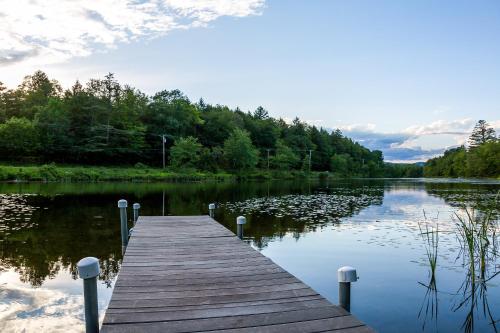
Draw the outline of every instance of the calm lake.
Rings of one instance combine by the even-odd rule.
[[[80,184],[0,184],[0,332],[79,332],[84,331],[82,281],[77,278],[76,263],[85,256],[94,256],[100,260],[102,273],[98,285],[101,319],[112,293],[114,281],[120,270],[121,256],[120,228],[117,201],[122,198],[141,204],[141,215],[192,215],[207,214],[208,203],[217,202],[216,220],[235,232],[235,216],[246,215],[245,240],[265,255],[296,276],[334,303],[338,300],[337,268],[346,265],[355,266],[361,279],[352,285],[351,313],[380,332],[496,332],[500,326],[500,273],[500,259],[493,250],[485,258],[485,270],[482,277],[471,278],[471,261],[463,249],[456,218],[451,217],[464,205],[475,208],[478,215],[492,208],[498,214],[495,196],[500,189],[500,182],[491,181],[403,180],[342,180],[309,183],[304,180],[299,182],[174,184],[114,183]],[[430,246],[418,227],[438,228],[436,272],[433,279],[427,254]],[[497,223],[495,235],[490,239],[489,250],[497,245],[500,232]]]

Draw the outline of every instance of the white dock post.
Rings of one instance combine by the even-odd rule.
[[[357,273],[355,268],[348,266],[344,266],[339,268],[337,272],[338,272],[339,292],[339,305],[347,311],[350,312],[350,298],[351,282],[356,282],[358,279]]]
[[[236,221],[237,223],[237,234],[238,238],[243,239],[243,227],[245,223],[246,225],[246,218],[243,216],[238,216]]]
[[[100,272],[99,263],[98,259],[93,257],[87,257],[80,260],[77,264],[79,277],[83,279],[84,287],[84,297],[85,319],[86,333],[99,333],[98,305],[97,290],[97,278]]]
[[[118,201],[118,207],[120,210],[121,233],[122,247],[122,253],[125,253],[126,247],[128,244],[128,239],[129,235],[127,221],[127,208],[128,204],[126,200],[122,199]]]
[[[209,216],[212,218],[214,218],[215,210],[215,205],[214,203],[210,203],[208,207],[209,209]]]
[[[140,204],[138,203],[134,203],[133,206],[133,217],[134,227],[138,219],[139,215]]]

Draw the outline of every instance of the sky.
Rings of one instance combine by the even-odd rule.
[[[500,2],[496,0],[463,1],[459,0],[377,0],[126,0],[0,0],[0,80],[9,87],[16,87],[25,76],[40,68],[67,88],[77,79],[84,81],[114,72],[120,82],[127,83],[149,94],[166,89],[180,89],[194,102],[202,97],[206,102],[253,110],[262,104],[271,116],[291,120],[296,117],[326,129],[340,128],[343,133],[371,149],[382,149],[386,161],[405,162],[424,161],[450,148],[464,143],[477,120],[485,119],[499,132],[500,128]]]

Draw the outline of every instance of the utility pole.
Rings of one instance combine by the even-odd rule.
[[[163,168],[165,168],[165,136],[164,134],[160,137],[162,137],[163,155]]]
[[[310,148],[309,153],[309,174],[311,171],[311,165],[312,155],[312,151]]]
[[[267,169],[269,172],[270,162],[270,149],[267,149]]]

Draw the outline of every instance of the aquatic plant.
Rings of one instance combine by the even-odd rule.
[[[431,277],[435,278],[435,273],[437,265],[438,254],[439,232],[439,226],[438,221],[433,225],[429,222],[426,215],[424,210],[424,222],[419,221],[418,226],[422,237],[425,243],[426,257],[430,267]]]
[[[430,312],[431,318],[436,318],[436,325],[437,327],[438,307],[438,293],[436,279],[436,272],[438,255],[439,235],[439,225],[437,217],[435,224],[427,218],[425,211],[424,212],[424,221],[419,221],[418,224],[419,230],[425,245],[426,257],[430,269],[429,274],[429,282],[425,284],[421,282],[418,283],[426,288],[426,293],[418,314],[419,318],[425,313],[422,329],[425,330],[426,320]]]
[[[316,225],[321,223],[338,222],[344,217],[354,215],[362,209],[371,205],[381,204],[381,198],[376,191],[368,189],[360,190],[346,190],[333,193],[324,193],[320,192],[308,195],[304,194],[291,194],[287,195],[255,198],[251,198],[243,201],[222,203],[221,206],[233,213],[256,214],[268,215],[278,218],[290,217],[299,222],[313,223]]]
[[[454,214],[456,220],[458,240],[461,245],[461,256],[463,260],[463,265],[466,269],[466,277],[459,290],[459,294],[463,295],[459,303],[452,310],[456,311],[468,305],[469,307],[466,318],[462,326],[465,332],[474,332],[474,312],[481,304],[483,315],[489,319],[491,325],[495,332],[498,331],[496,325],[498,321],[494,319],[487,299],[487,292],[488,282],[500,274],[500,271],[496,271],[495,263],[498,257],[498,235],[499,223],[492,208],[483,213],[467,207],[463,207],[460,211]],[[498,194],[496,195],[494,208],[498,202]],[[477,302],[481,299],[481,303]]]

